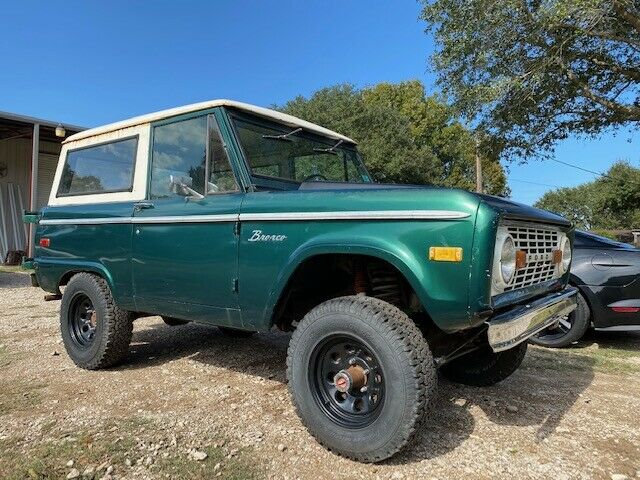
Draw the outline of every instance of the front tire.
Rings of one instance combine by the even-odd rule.
[[[484,387],[493,385],[507,378],[519,368],[526,354],[528,344],[524,342],[508,350],[494,353],[488,345],[444,365],[441,369],[444,376],[454,382],[472,386]]]
[[[437,379],[433,359],[427,343],[416,325],[399,309],[381,300],[364,296],[350,296],[330,300],[316,307],[307,314],[293,333],[288,350],[287,365],[288,386],[296,411],[311,434],[324,446],[338,454],[361,462],[379,462],[394,455],[409,442],[417,428],[435,389]]]
[[[62,298],[60,316],[61,334],[67,353],[77,366],[85,369],[92,370],[110,367],[120,363],[127,354],[132,334],[133,324],[133,317],[131,313],[116,306],[107,283],[104,279],[96,275],[84,272],[74,275],[68,282]]]

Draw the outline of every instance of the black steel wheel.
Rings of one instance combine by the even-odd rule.
[[[70,336],[78,347],[84,349],[88,348],[94,342],[97,324],[97,315],[91,299],[85,293],[77,293],[71,301],[70,314],[68,325]]]
[[[119,363],[127,354],[132,332],[133,317],[131,313],[118,307],[115,303],[108,284],[104,279],[94,274],[83,272],[75,275],[70,279],[63,293],[60,312],[61,335],[67,352],[77,366],[91,370],[109,367]]]
[[[311,434],[323,445],[335,453],[363,462],[378,462],[392,456],[409,443],[423,418],[437,381],[435,367],[428,345],[420,331],[410,318],[396,307],[379,299],[358,295],[329,300],[312,309],[301,321],[292,335],[287,356],[287,373],[288,385],[297,413]]]
[[[559,318],[556,324],[542,331],[529,339],[530,343],[550,348],[559,348],[568,346],[576,342],[583,337],[590,325],[590,321],[591,315],[589,307],[584,297],[578,292],[577,299],[577,306],[575,310],[566,315]]]
[[[336,423],[351,428],[358,428],[368,425],[377,417],[385,397],[385,378],[380,364],[371,348],[354,337],[342,334],[328,337],[322,340],[312,352],[311,362],[312,368],[308,370],[314,398],[324,413]]]

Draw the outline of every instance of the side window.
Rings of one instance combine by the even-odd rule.
[[[210,114],[209,119],[209,181],[207,190],[207,194],[233,192],[238,190],[238,186],[228,158],[226,150],[223,143],[221,135],[214,117]]]
[[[200,195],[237,190],[235,180],[221,139],[213,118],[202,116],[155,127],[153,134],[152,167],[151,172],[151,198],[168,198],[176,196],[188,196],[196,193]],[[207,174],[209,178],[205,185]]]
[[[153,140],[151,182],[151,198],[167,198],[179,195],[184,196],[189,195],[187,188],[203,195],[205,174],[206,156],[207,118],[203,116],[160,126],[154,127]]]
[[[69,151],[66,160],[57,194],[58,197],[68,196],[133,191],[133,175],[137,149],[138,137],[124,139]]]

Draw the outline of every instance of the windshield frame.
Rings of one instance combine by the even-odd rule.
[[[305,182],[288,178],[262,174],[255,172],[250,163],[236,126],[236,119],[263,127],[270,128],[285,134],[298,127],[238,110],[227,108],[226,110],[231,131],[239,150],[252,186],[260,189],[279,190],[296,190]],[[374,180],[365,165],[355,143],[343,141],[336,150],[342,149],[355,154],[355,165],[363,179],[369,180],[356,183],[374,183]],[[327,149],[333,148],[340,139],[329,137],[304,129],[299,132],[295,133],[290,136],[326,145]],[[309,183],[320,183],[347,184],[352,182],[330,180],[328,181],[306,182]],[[273,139],[268,141],[287,141]]]

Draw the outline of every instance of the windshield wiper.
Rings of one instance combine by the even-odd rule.
[[[343,140],[339,140],[336,144],[331,147],[327,148],[314,148],[313,151],[318,152],[327,153],[335,155],[339,154],[334,150],[344,142]]]
[[[269,139],[288,141],[293,141],[288,137],[290,136],[303,130],[301,129],[303,128],[298,128],[296,129],[284,134],[275,135],[271,135],[267,134],[262,135],[262,138]]]

